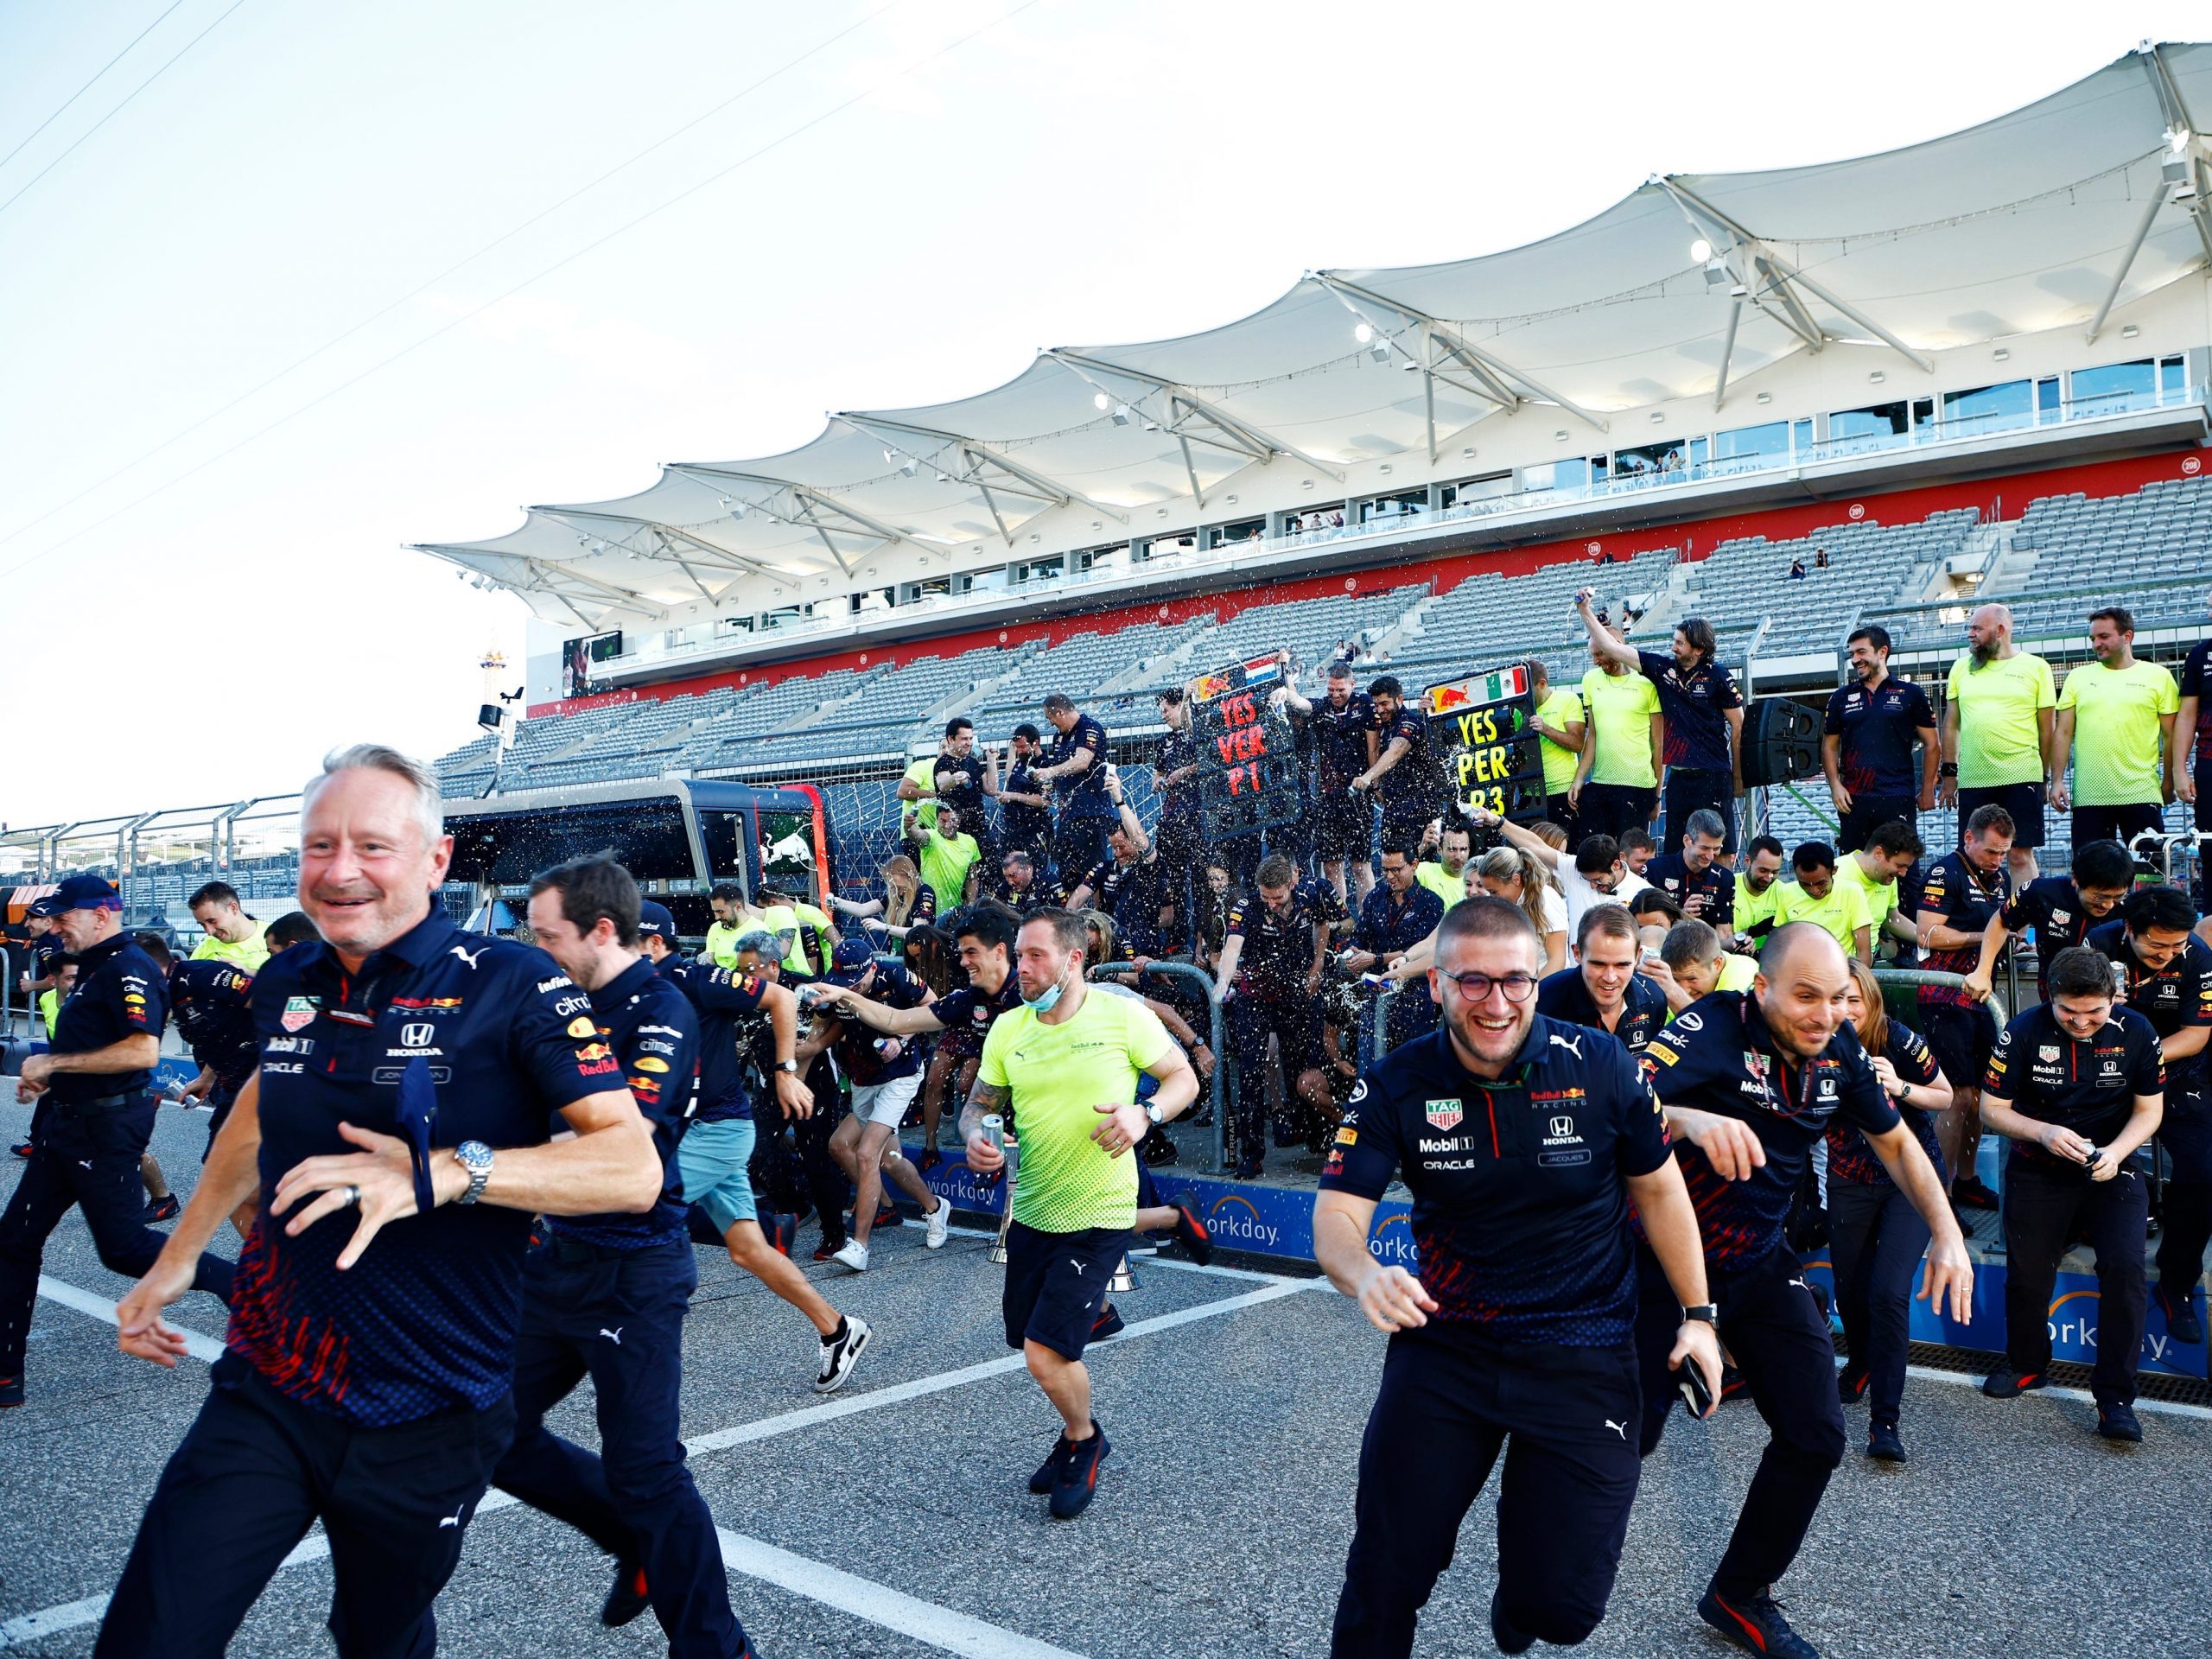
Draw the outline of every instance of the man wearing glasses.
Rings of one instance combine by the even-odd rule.
[[[1627,1212],[1631,1200],[1683,1308],[1669,1365],[1694,1365],[1716,1393],[1719,1365],[1694,1209],[1670,1148],[1664,1116],[1622,1046],[1598,1031],[1540,1015],[1535,1000],[1544,951],[1520,906],[1487,896],[1455,906],[1439,926],[1429,984],[1443,1012],[1440,1028],[1389,1053],[1356,1085],[1324,1169],[1313,1220],[1317,1261],[1391,1342],[1361,1452],[1355,1529],[1333,1630],[1335,1656],[1407,1656],[1421,1609],[1452,1557],[1461,1521],[1503,1451],[1492,1633],[1501,1651],[1520,1654],[1539,1639],[1567,1646],[1586,1638],[1605,1611],[1638,1479],[1638,1384],[1632,1339],[1637,1283]],[[1377,1262],[1366,1247],[1377,1200],[1400,1172],[1411,1191],[1420,1274]]]

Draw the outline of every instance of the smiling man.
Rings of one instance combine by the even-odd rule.
[[[333,753],[302,792],[300,904],[324,936],[271,957],[252,985],[260,1069],[238,1096],[167,1249],[117,1310],[123,1351],[169,1367],[185,1354],[185,1338],[160,1317],[192,1284],[200,1250],[231,1210],[256,1197],[259,1213],[241,1255],[228,1343],[205,1404],[162,1475],[102,1624],[99,1656],[219,1653],[292,1548],[320,1521],[328,1543],[334,1595],[329,1623],[341,1654],[428,1654],[436,1643],[431,1604],[457,1563],[463,1532],[516,1426],[511,1386],[531,1217],[648,1211],[663,1192],[662,1160],[582,993],[541,949],[461,931],[433,901],[451,861],[435,772],[390,748],[364,745]],[[575,1135],[550,1145],[556,1114]]]

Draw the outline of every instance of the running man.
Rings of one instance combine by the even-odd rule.
[[[1019,1122],[1021,1162],[1007,1242],[1008,1256],[1002,1305],[1006,1336],[1063,1420],[1062,1434],[1028,1484],[1033,1494],[1049,1495],[1052,1517],[1072,1520],[1090,1504],[1110,1443],[1094,1414],[1089,1374],[1082,1357],[1113,1273],[1132,1246],[1139,1173],[1131,1151],[1150,1129],[1179,1116],[1198,1097],[1198,1078],[1160,1020],[1134,998],[1094,995],[1083,977],[1087,937],[1081,918],[1064,910],[1047,910],[1025,922],[1016,941],[1016,970],[1023,1006],[997,1018],[985,1040],[979,1072],[960,1120],[969,1168],[984,1176],[1004,1166],[1004,1154],[983,1133],[982,1118],[994,1113]],[[1151,1100],[1137,1103],[1138,1077],[1147,1072],[1158,1081]]]

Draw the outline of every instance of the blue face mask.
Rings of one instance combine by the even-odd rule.
[[[1039,1015],[1048,1013],[1056,1007],[1061,997],[1065,988],[1063,982],[1057,981],[1049,988],[1035,998],[1023,997],[1024,1005]]]

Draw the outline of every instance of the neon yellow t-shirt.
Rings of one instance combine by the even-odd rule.
[[[267,924],[254,920],[251,931],[246,938],[234,942],[225,942],[210,934],[204,935],[191,952],[191,960],[219,960],[226,962],[249,974],[255,973],[271,954],[264,940]]]
[[[2158,803],[2162,799],[2164,738],[2160,719],[2177,714],[2179,700],[2176,681],[2165,667],[2138,660],[2118,671],[2094,662],[2069,671],[2061,691],[2057,708],[2075,710],[2073,798],[2078,804],[2101,806]]]
[[[938,915],[945,917],[963,904],[967,875],[980,857],[980,849],[975,836],[964,831],[950,839],[932,831],[920,840],[918,862],[922,880],[936,893]]]
[[[1588,782],[1635,788],[1656,788],[1658,781],[1650,741],[1649,716],[1661,709],[1656,690],[1650,679],[1632,671],[1614,677],[1594,666],[1582,677],[1580,696],[1586,709],[1587,742],[1597,746]]]
[[[1439,895],[1447,910],[1465,898],[1464,865],[1460,874],[1455,875],[1446,871],[1440,862],[1433,860],[1424,860],[1416,864],[1414,874],[1418,883]]]
[[[1848,884],[1859,891],[1877,943],[1887,917],[1897,908],[1898,888],[1897,882],[1878,883],[1865,873],[1859,861],[1858,853],[1840,855],[1835,874],[1838,886]]]
[[[1158,1018],[1141,1001],[1090,992],[1072,1017],[1057,1025],[1043,1021],[1026,1005],[998,1017],[983,1043],[978,1081],[1008,1091],[1020,1147],[1013,1218],[1028,1226],[1054,1233],[1134,1225],[1138,1173],[1134,1156],[1111,1157],[1090,1137],[1103,1120],[1096,1105],[1135,1102],[1140,1073],[1167,1054],[1173,1040]]]
[[[1579,759],[1576,752],[1564,748],[1548,738],[1539,740],[1547,793],[1554,798],[1563,798],[1573,783]],[[1583,700],[1573,690],[1554,687],[1537,709],[1537,717],[1548,726],[1561,728],[1585,719]]]
[[[1948,695],[1959,709],[1958,784],[1961,788],[1981,788],[2043,781],[2037,711],[2056,706],[2053,677],[2047,660],[2024,652],[1975,670],[1971,654],[1955,661],[1948,674]]]
[[[905,771],[902,780],[913,783],[922,791],[923,799],[909,804],[918,823],[924,829],[934,828],[938,805],[935,794],[934,777],[938,762],[934,756],[913,761]]]
[[[1749,991],[1752,989],[1758,967],[1754,958],[1732,951],[1724,951],[1720,956],[1719,970],[1713,989],[1716,991]],[[1672,1024],[1679,1010],[1669,1009],[1665,1023]]]
[[[1832,934],[1847,954],[1856,953],[1856,929],[1872,926],[1860,888],[1840,880],[1840,871],[1824,897],[1815,900],[1808,897],[1796,881],[1777,882],[1773,890],[1779,894],[1773,914],[1777,928],[1799,920],[1816,923]]]
[[[58,1014],[59,992],[51,988],[40,994],[37,1000],[38,1014],[49,1039],[54,1033]]]
[[[793,934],[791,946],[782,960],[785,972],[805,976],[819,974],[828,968],[830,947],[829,943],[830,918],[821,909],[803,901],[795,906],[779,906],[772,913],[789,919],[777,921],[773,929],[780,933],[787,927]]]
[[[746,932],[759,930],[761,924],[741,918],[736,925],[712,922],[707,931],[703,950],[704,956],[715,965],[727,969],[734,969],[738,957],[736,942]]]
[[[1740,874],[1736,885],[1731,925],[1734,934],[1745,935],[1760,924],[1773,919],[1784,882],[1777,879],[1761,893],[1753,893],[1747,881]]]

